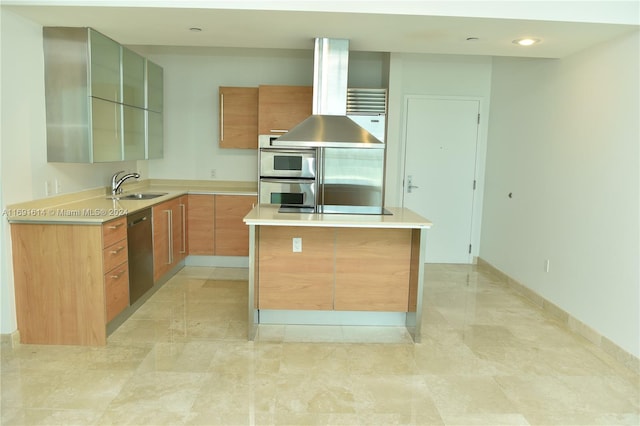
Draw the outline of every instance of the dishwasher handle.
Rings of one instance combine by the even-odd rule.
[[[134,226],[144,221],[148,220],[148,218],[147,216],[143,216],[143,217],[137,219],[133,221],[128,224],[129,227]]]

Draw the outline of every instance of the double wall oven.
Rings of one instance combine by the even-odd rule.
[[[259,140],[259,204],[272,204],[279,205],[285,208],[314,211],[316,206],[318,185],[317,180],[317,152],[315,148],[294,148],[276,147],[271,144],[279,136],[267,135],[260,135]]]

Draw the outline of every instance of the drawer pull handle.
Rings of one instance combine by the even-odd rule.
[[[123,250],[124,250],[125,247],[123,246],[118,247],[117,249],[113,250],[110,251],[111,254],[117,254]]]
[[[122,223],[115,224],[117,225],[112,225],[108,226],[108,229],[114,230],[124,225],[124,223],[120,222]]]
[[[186,208],[185,204],[180,204],[182,219],[182,247],[180,251],[181,255],[182,254],[186,253]]]
[[[286,133],[289,131],[286,129],[270,129],[270,133]]]
[[[172,215],[173,211],[171,210],[165,210],[165,213],[167,213],[167,221],[168,243],[168,260],[167,264],[170,265],[173,263],[173,219]]]
[[[114,275],[111,275],[111,278],[114,279],[118,279],[126,272],[123,270]]]

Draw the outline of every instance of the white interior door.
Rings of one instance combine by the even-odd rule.
[[[403,206],[433,221],[433,226],[428,232],[426,259],[427,263],[471,263],[472,257],[470,251],[475,183],[475,172],[478,130],[479,100],[420,98],[407,98],[405,145],[405,156]]]

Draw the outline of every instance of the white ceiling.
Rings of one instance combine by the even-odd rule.
[[[197,46],[266,48],[312,49],[314,37],[346,38],[350,40],[350,49],[356,51],[459,54],[561,58],[598,43],[638,29],[639,2],[635,1],[611,2],[574,1],[564,2],[455,1],[443,2],[407,1],[279,2],[237,0],[233,2],[199,0],[65,1],[4,0],[2,7],[45,26],[90,26],[125,45]],[[543,40],[540,44],[526,48],[513,44],[512,40],[525,35]],[[201,32],[190,31],[191,26],[202,28]],[[467,37],[478,37],[477,41],[467,41]]]

